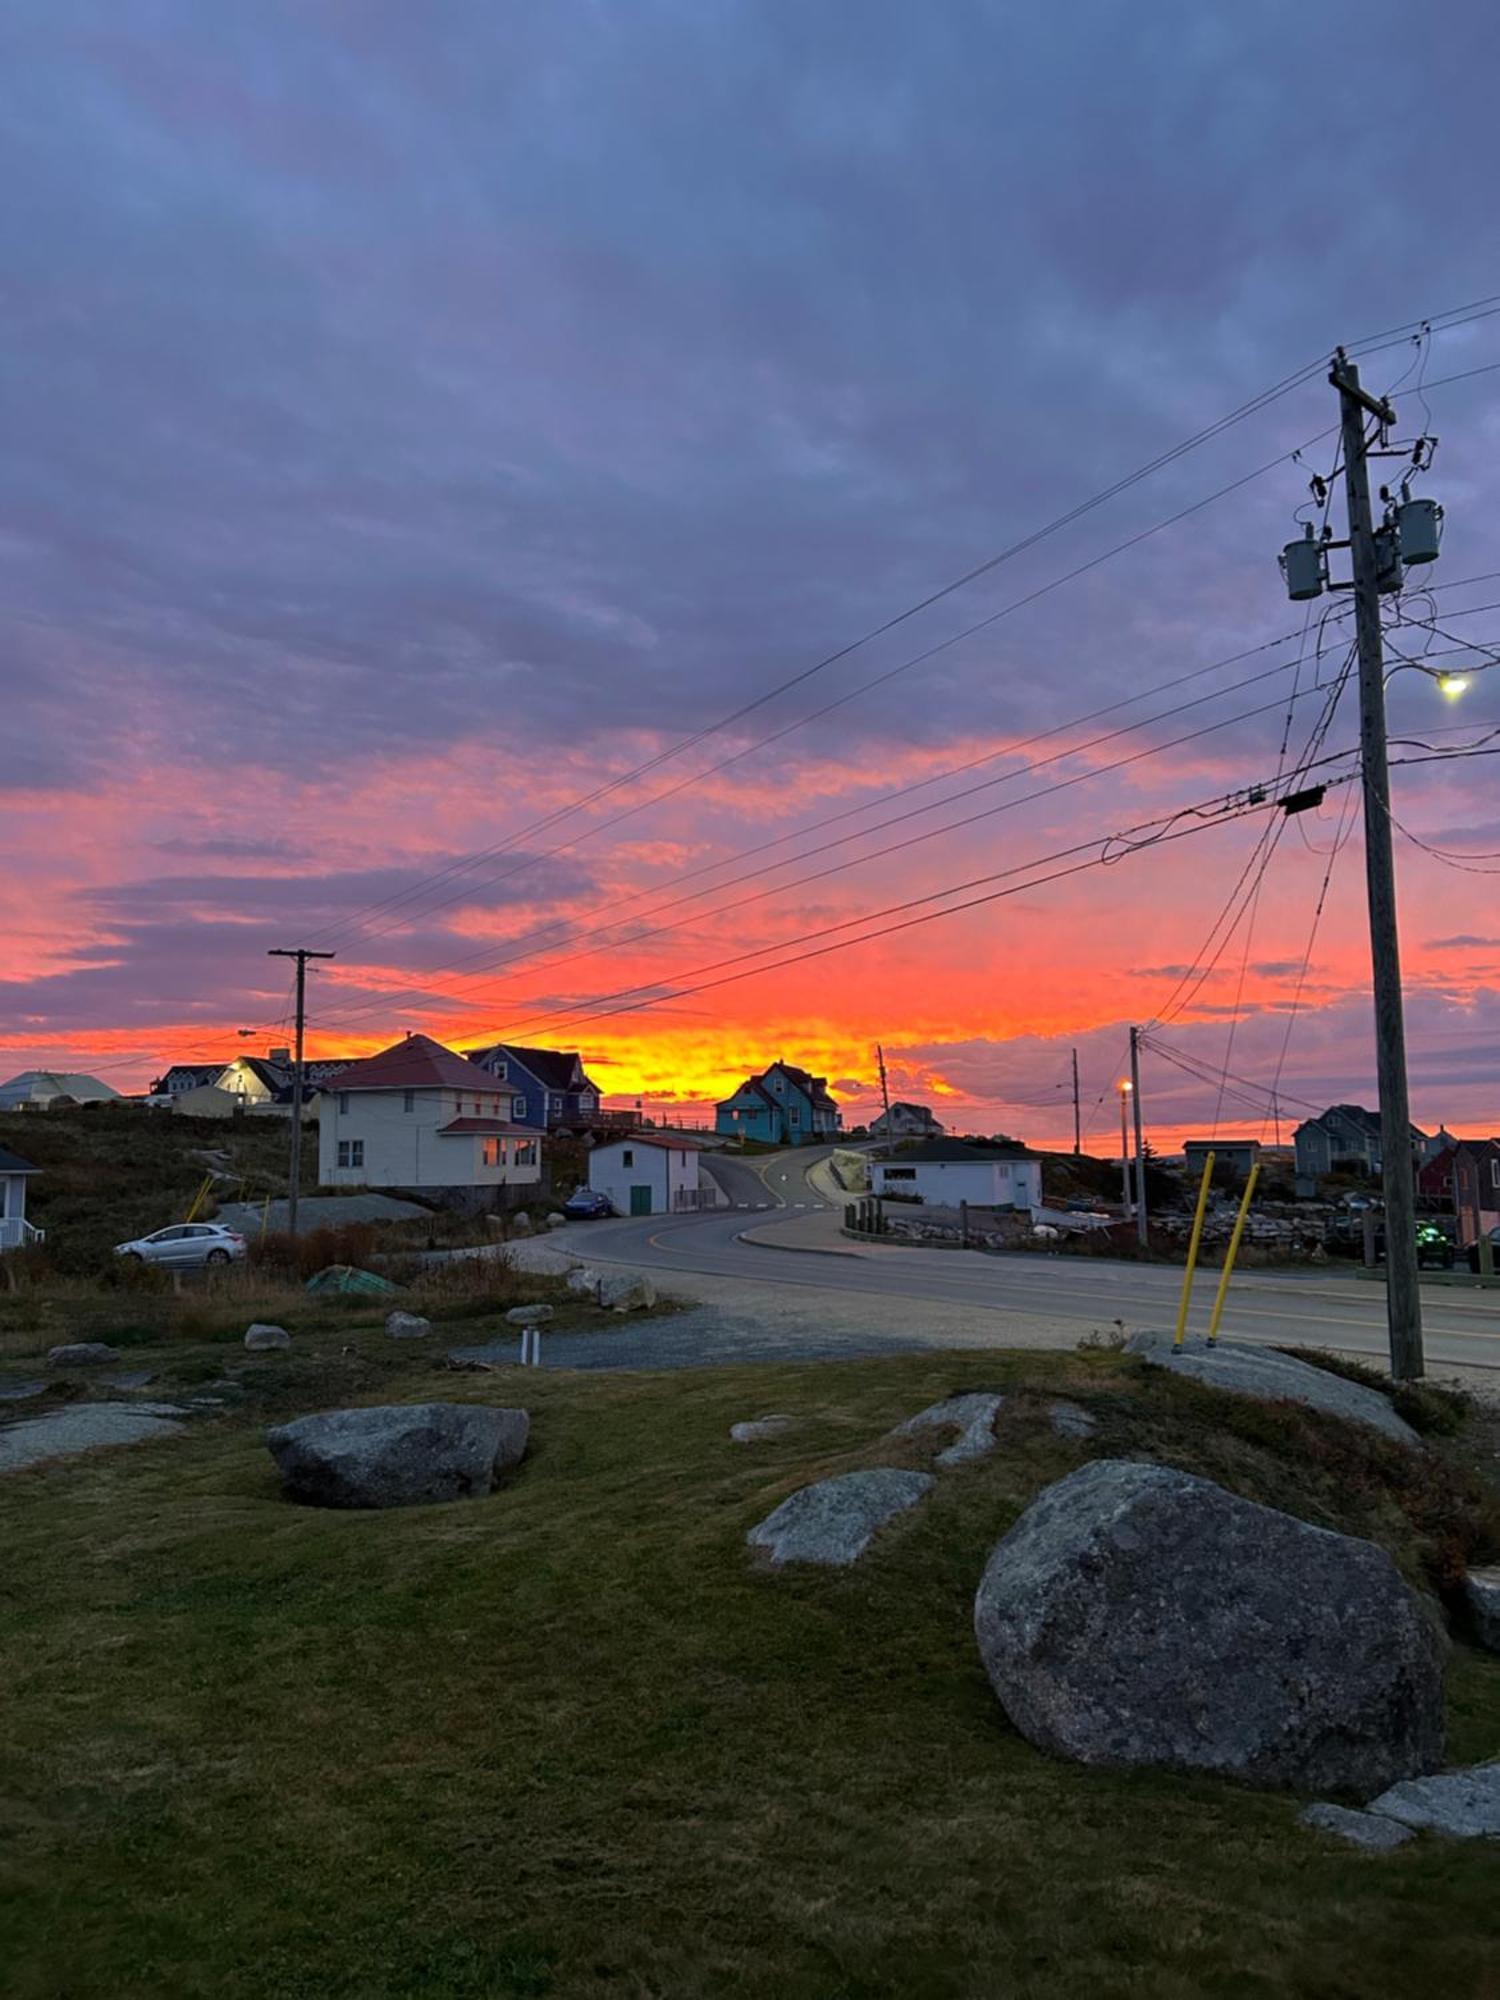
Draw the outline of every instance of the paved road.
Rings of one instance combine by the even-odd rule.
[[[839,1213],[821,1185],[826,1151],[714,1163],[721,1172],[736,1167],[735,1208],[694,1216],[608,1221],[558,1232],[547,1244],[598,1264],[621,1264],[650,1271],[671,1289],[723,1305],[735,1296],[721,1281],[738,1280],[748,1305],[751,1289],[768,1286],[799,1295],[839,1293],[845,1301],[907,1302],[913,1344],[927,1345],[922,1308],[951,1328],[956,1310],[987,1344],[1081,1336],[1091,1329],[1170,1327],[1175,1320],[1182,1273],[1171,1268],[1118,1261],[1021,1254],[993,1257],[955,1251],[857,1244],[839,1235]],[[1222,1328],[1226,1336],[1289,1345],[1331,1346],[1383,1362],[1386,1352],[1383,1288],[1350,1273],[1246,1272],[1234,1281]],[[1423,1292],[1427,1355],[1431,1365],[1500,1369],[1500,1292],[1428,1286]],[[1200,1279],[1191,1325],[1205,1327],[1218,1275],[1210,1270]],[[776,1214],[758,1212],[763,1200],[776,1205]],[[901,1333],[892,1333],[881,1344],[900,1344]]]

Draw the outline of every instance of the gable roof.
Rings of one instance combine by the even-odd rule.
[[[35,1173],[42,1170],[6,1149],[0,1146],[0,1173],[15,1174],[26,1174]]]
[[[585,1072],[580,1055],[576,1050],[556,1051],[501,1043],[465,1051],[467,1057],[478,1065],[491,1056],[502,1055],[514,1061],[548,1091],[565,1092],[577,1088],[594,1088]],[[575,1067],[583,1079],[582,1085],[573,1083]]]
[[[628,1132],[612,1138],[593,1149],[596,1153],[617,1145],[643,1145],[666,1151],[704,1151],[700,1141],[678,1135],[671,1136],[642,1132]]]
[[[890,1158],[874,1163],[881,1166],[893,1166],[917,1162],[969,1162],[980,1163],[988,1161],[1031,1159],[1037,1157],[1030,1149],[1016,1142],[1001,1145],[972,1143],[950,1138],[934,1138],[921,1141],[900,1151]]]
[[[367,1059],[355,1063],[334,1079],[336,1091],[379,1090],[444,1087],[471,1091],[496,1091],[498,1081],[471,1061],[425,1035],[414,1034]]]
[[[79,1101],[106,1101],[118,1098],[121,1094],[106,1083],[87,1074],[36,1069],[23,1072],[0,1084],[0,1108],[16,1108],[28,1103],[39,1102],[58,1095],[65,1095]]]
[[[811,1103],[819,1107],[836,1108],[834,1101],[827,1092],[827,1078],[814,1076],[808,1071],[779,1058],[767,1070],[779,1069],[801,1089]]]

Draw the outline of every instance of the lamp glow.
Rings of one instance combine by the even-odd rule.
[[[1442,673],[1437,676],[1438,689],[1445,699],[1456,700],[1466,692],[1470,684],[1470,676],[1462,673]]]

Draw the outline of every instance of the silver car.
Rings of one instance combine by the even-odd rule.
[[[217,1223],[188,1223],[164,1228],[146,1236],[115,1246],[115,1254],[124,1258],[181,1269],[193,1269],[226,1264],[246,1256],[246,1240],[241,1234]]]

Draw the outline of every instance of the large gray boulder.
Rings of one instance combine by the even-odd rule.
[[[388,1314],[385,1324],[387,1335],[394,1339],[419,1339],[429,1337],[432,1333],[432,1323],[428,1318],[402,1310],[395,1310]]]
[[[959,1433],[954,1441],[938,1454],[935,1462],[945,1468],[989,1455],[997,1447],[993,1424],[1005,1400],[1002,1394],[989,1392],[970,1392],[956,1395],[932,1405],[898,1425],[895,1435],[918,1435],[931,1430],[950,1430]]]
[[[1189,1338],[1177,1349],[1170,1334],[1144,1331],[1131,1336],[1126,1348],[1152,1363],[1224,1391],[1270,1401],[1291,1401],[1370,1427],[1403,1444],[1420,1449],[1421,1438],[1395,1411],[1381,1392],[1274,1350],[1245,1343],[1221,1341],[1211,1348],[1202,1338]]]
[[[502,1472],[522,1459],[529,1431],[528,1412],[474,1404],[430,1403],[335,1410],[302,1418],[267,1432],[267,1442],[291,1497],[310,1504],[341,1508],[383,1508],[483,1497],[491,1491]]]
[[[505,1314],[505,1318],[508,1323],[525,1327],[535,1326],[551,1320],[555,1315],[554,1308],[548,1303],[529,1303],[509,1309]]]
[[[652,1280],[643,1274],[615,1273],[601,1277],[597,1298],[602,1307],[620,1312],[649,1308],[655,1304],[657,1295]]]
[[[277,1325],[265,1323],[252,1323],[245,1333],[243,1344],[248,1351],[269,1351],[290,1348],[293,1339],[288,1331]]]
[[[1442,1754],[1442,1636],[1385,1552],[1366,1542],[1313,1527],[1171,1467],[1100,1459],[1046,1488],[994,1549],[977,1593],[974,1618],[981,1655],[995,1691],[1018,1730],[1037,1746],[1092,1765],[1206,1771],[1252,1784],[1368,1796],[1382,1786],[1436,1768]]]
[[[585,1266],[578,1266],[569,1271],[566,1276],[567,1289],[575,1295],[597,1301],[601,1282],[600,1273]]]
[[[852,1472],[827,1479],[793,1493],[746,1535],[751,1546],[765,1551],[774,1566],[795,1562],[847,1567],[861,1556],[880,1527],[900,1513],[916,1505],[936,1482],[932,1474],[885,1468]]]
[[[1500,1761],[1400,1782],[1370,1802],[1367,1810],[1415,1829],[1423,1828],[1461,1838],[1500,1837]]]
[[[121,1351],[107,1344],[96,1342],[79,1342],[54,1346],[47,1352],[46,1365],[50,1368],[74,1368],[107,1365],[122,1360]]]

